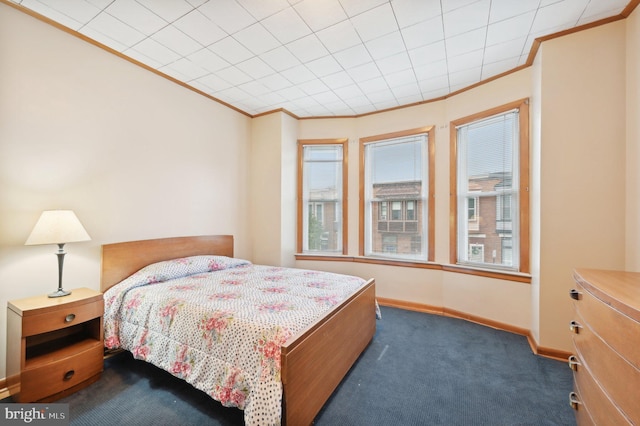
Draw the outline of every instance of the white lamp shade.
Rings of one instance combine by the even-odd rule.
[[[87,241],[91,239],[86,231],[73,211],[69,210],[50,210],[42,213],[34,228],[26,241],[25,245],[60,244],[71,242]]]

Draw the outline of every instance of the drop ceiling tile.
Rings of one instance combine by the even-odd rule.
[[[245,9],[257,20],[261,20],[273,15],[289,7],[289,3],[285,0],[262,0],[258,1],[252,0],[237,0],[240,5]]]
[[[507,41],[524,37],[527,35],[535,17],[535,11],[532,11],[507,19],[489,25],[487,31],[486,46],[491,46],[497,44],[503,43]]]
[[[168,22],[172,22],[187,14],[193,10],[195,7],[184,0],[167,0],[163,1],[153,0],[135,0],[139,3],[163,19]],[[110,3],[110,0],[105,0],[105,2]]]
[[[189,81],[197,79],[204,76],[208,74],[209,72],[188,59],[184,58],[169,64],[164,68],[169,68],[178,72],[186,77],[185,81]]]
[[[453,10],[444,14],[443,18],[444,22],[444,32],[447,37],[453,36],[468,32],[486,26],[489,18],[490,0],[480,0]]]
[[[437,62],[446,58],[446,50],[444,41],[441,41],[417,48],[408,51],[409,56],[414,67],[418,67]]]
[[[223,90],[227,89],[231,87],[231,83],[226,81],[214,74],[209,74],[196,80],[196,82],[208,88],[214,92],[219,92]]]
[[[344,69],[352,68],[373,61],[369,53],[366,48],[362,45],[358,45],[339,52],[337,52],[333,55],[336,60],[341,64]]]
[[[215,92],[215,96],[224,101],[231,104],[242,101],[246,99],[250,99],[251,97],[250,95],[240,89],[236,87],[230,87],[230,88]]]
[[[401,71],[406,70],[410,70],[412,66],[411,61],[406,51],[401,51],[401,52],[391,56],[378,60],[377,63],[379,69],[384,75],[391,74]]]
[[[299,88],[309,95],[312,95],[331,90],[319,79],[315,78],[315,79],[301,83],[298,86]]]
[[[538,10],[531,29],[532,32],[549,31],[556,27],[569,28],[573,26],[577,23],[589,0],[573,0],[555,3],[542,7]]]
[[[187,56],[201,49],[203,46],[188,36],[172,25],[169,25],[151,36],[151,38],[167,47],[182,56]]]
[[[316,101],[317,102],[322,105],[324,105],[328,103],[332,103],[337,102],[342,100],[332,91],[325,91],[327,92],[319,93],[313,96]]]
[[[279,46],[279,43],[259,22],[239,31],[233,35],[234,38],[256,55],[269,51]]]
[[[441,0],[442,5],[443,13],[447,13],[454,10],[467,6],[479,0]]]
[[[196,8],[207,2],[209,0],[186,0],[189,4]]]
[[[402,103],[406,103],[419,102],[423,100],[418,84],[415,81],[404,85],[393,87],[391,89],[395,97]]]
[[[39,1],[33,0],[23,0],[21,5],[74,30],[78,30],[84,25],[100,13],[100,9],[91,4],[84,2],[76,4],[68,2],[61,2],[58,0],[43,0]]]
[[[339,72],[343,69],[340,65],[332,56],[328,55],[328,56],[311,61],[307,63],[307,68],[311,70],[317,77],[322,77]]]
[[[436,91],[449,89],[449,79],[447,75],[441,75],[441,76],[433,78],[426,79],[418,81],[418,84],[422,93],[423,93],[423,98],[425,93],[430,93]]]
[[[86,0],[86,2],[93,5],[101,10],[107,7],[113,0]],[[60,1],[56,0],[47,0],[50,2],[54,2],[58,3]],[[22,3],[25,4],[24,0]]]
[[[260,55],[261,59],[276,71],[281,71],[295,66],[300,65],[300,61],[285,47],[280,47],[264,53]]]
[[[148,36],[153,34],[167,25],[166,21],[155,14],[150,10],[134,0],[116,0],[103,11]]]
[[[445,59],[426,65],[414,68],[414,70],[416,77],[419,81],[447,75],[448,71],[447,60]]]
[[[342,70],[335,73],[322,77],[321,79],[331,90],[338,88],[350,85],[351,84],[355,84],[353,80],[346,71]]]
[[[289,81],[294,84],[299,84],[307,82],[316,79],[316,77],[304,64],[282,71],[281,75]]]
[[[287,79],[280,74],[274,74],[265,77],[259,80],[259,82],[274,91],[281,90],[290,87],[292,87],[292,83]]]
[[[232,37],[227,37],[209,46],[208,49],[227,61],[234,64],[244,61],[254,56],[251,52]]]
[[[367,94],[368,97],[370,93],[379,93],[383,91],[389,92],[389,87],[386,81],[383,77],[378,77],[358,83],[358,87],[359,86],[363,93]]]
[[[441,6],[439,1],[411,0],[392,0],[391,4],[400,28],[405,28],[416,24],[420,22],[431,20],[435,18],[440,22],[440,27],[442,27]]]
[[[484,64],[482,68],[481,76],[482,80],[498,75],[518,67],[519,57],[515,57],[507,59],[491,63]]]
[[[373,61],[365,64],[354,67],[347,70],[352,79],[357,83],[369,80],[373,78],[381,77],[381,74],[378,68]]]
[[[483,62],[486,64],[496,62],[515,57],[520,57],[523,53],[523,47],[527,37],[522,37],[517,39],[508,41],[504,43],[496,44],[485,48]]]
[[[295,11],[293,8],[287,8],[265,19],[261,22],[268,31],[282,43],[285,44],[304,37],[312,33],[311,29],[307,25]]]
[[[444,39],[444,33],[440,18],[436,18],[425,21],[403,28],[401,31],[402,36],[407,49],[412,49],[439,41]]]
[[[165,46],[150,38],[146,38],[131,48],[131,49],[163,66],[179,59],[180,55]]]
[[[255,23],[255,19],[241,6],[234,0],[218,0],[207,2],[200,6],[199,10],[206,16],[229,34],[232,34]]]
[[[538,7],[539,0],[520,0],[516,1],[510,0],[492,0],[491,5],[491,9],[489,19],[489,24],[512,18],[528,12],[535,12]]]
[[[346,20],[317,32],[317,35],[319,39],[329,52],[334,53],[360,44],[361,42],[360,38],[349,20]]]
[[[330,53],[327,50],[319,40],[316,35],[313,34],[287,44],[286,46],[290,51],[297,58],[303,63],[325,56]]]
[[[204,48],[188,56],[188,58],[192,61],[210,72],[215,72],[221,69],[229,67],[230,65],[229,63],[213,52],[211,50]]]
[[[365,91],[367,97],[372,104],[378,104],[386,102],[390,102],[392,104],[396,104],[395,97],[392,91],[388,88],[384,88],[383,90],[375,91]]]
[[[473,68],[467,68],[461,71],[453,72],[449,72],[449,80],[452,91],[458,90],[463,88],[469,85],[474,84],[480,81],[482,68],[480,67]]]
[[[449,73],[453,73],[457,72],[462,71],[469,68],[479,68],[482,64],[483,56],[484,52],[482,48],[477,50],[453,57],[447,57],[447,64]]]
[[[384,76],[385,80],[390,88],[394,90],[399,87],[403,87],[409,85],[417,83],[416,76],[412,69],[409,69],[387,75]]]
[[[250,76],[235,66],[233,66],[220,70],[215,74],[223,79],[227,81],[233,86],[237,86],[248,82],[253,80]]]
[[[365,45],[372,57],[376,60],[394,55],[401,52],[405,51],[405,46],[401,35],[399,31],[395,31],[393,32],[378,38],[367,41]]]
[[[308,96],[304,91],[295,86],[291,86],[291,87],[284,88],[277,91],[281,96],[288,100],[293,100]]]
[[[356,98],[360,98],[365,97],[364,93],[357,84],[350,84],[352,85],[345,86],[334,90],[333,92],[348,104],[351,105],[348,100]]]
[[[107,42],[105,44],[110,45],[108,40],[112,40],[127,47],[132,46],[141,41],[145,38],[145,35],[110,15],[105,13],[100,13],[82,29],[82,33],[87,35],[90,30],[101,34]]]
[[[346,20],[347,16],[344,11],[338,0],[324,0],[320,1],[316,0],[305,0],[298,3],[293,7],[309,27],[315,32],[333,25],[339,22]]]
[[[226,37],[227,35],[222,29],[197,10],[194,10],[175,21],[173,25],[188,36],[199,42],[202,46],[207,46],[220,40]]]
[[[237,87],[246,92],[256,96],[261,95],[273,92],[268,87],[254,80],[247,83],[241,84]]]
[[[388,0],[340,0],[340,3],[348,16],[351,17],[362,13],[388,2]]]
[[[483,48],[485,46],[486,32],[485,28],[479,29],[448,38],[445,40],[446,52],[448,57],[452,57],[461,55],[465,53]]]
[[[371,107],[371,103],[369,99],[363,94],[345,99],[343,99],[346,104],[353,109],[358,113],[364,112],[363,111],[362,107]]]
[[[258,57],[254,57],[247,60],[237,64],[237,68],[243,71],[254,79],[258,79],[276,73],[273,69]]]
[[[365,42],[399,30],[391,8],[390,4],[384,4],[373,9],[351,18],[351,22],[352,22],[361,39]]]
[[[188,81],[188,77],[177,70],[168,66],[163,66],[158,69],[158,71],[166,76],[172,77],[173,78],[179,81],[185,82]]]

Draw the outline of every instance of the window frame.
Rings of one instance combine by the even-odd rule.
[[[529,161],[529,101],[527,97],[507,104],[451,121],[450,126],[450,258],[451,269],[463,269],[469,273],[480,275],[493,276],[497,274],[530,274],[530,227],[529,172],[530,168]],[[474,270],[473,266],[458,263],[458,151],[457,128],[478,121],[518,109],[519,139],[518,143],[519,155],[519,163],[518,167],[519,179],[518,191],[519,209],[518,225],[519,229],[519,266],[518,270],[506,270],[497,268],[493,269],[489,264],[482,265],[482,269],[486,269],[490,272],[483,272],[479,270]]]
[[[359,139],[359,153],[359,256],[377,263],[404,265],[410,264],[419,265],[429,262],[433,262],[435,258],[435,204],[434,200],[435,186],[435,125],[418,128],[361,138]],[[426,195],[427,207],[426,225],[427,233],[427,258],[419,261],[399,259],[395,257],[373,256],[365,256],[365,166],[365,144],[380,142],[391,139],[413,136],[419,134],[427,134],[427,191]],[[391,206],[389,201],[387,220],[391,221]],[[401,210],[401,214],[403,217],[405,211]]]
[[[334,256],[338,253],[332,252],[304,252],[304,228],[303,224],[304,200],[303,194],[304,178],[304,150],[305,146],[333,145],[338,145],[342,147],[342,197],[341,201],[342,205],[342,231],[341,254],[345,256],[348,252],[348,225],[347,221],[348,215],[348,196],[347,192],[348,188],[348,138],[340,138],[338,139],[301,139],[297,141],[298,147],[297,200],[297,253],[310,256]]]

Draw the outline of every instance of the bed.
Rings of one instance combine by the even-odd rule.
[[[157,296],[139,294],[148,288],[169,296],[182,288],[202,290],[205,275],[217,276],[215,285],[227,285],[224,291],[217,291],[209,300],[231,299],[234,292],[227,290],[237,276],[252,276],[260,273],[261,291],[277,298],[280,291],[295,292],[300,281],[314,292],[321,287],[339,288],[332,279],[346,280],[355,290],[343,295],[317,293],[314,299],[326,302],[322,315],[305,311],[311,304],[304,301],[304,324],[279,326],[277,330],[286,330],[269,342],[278,342],[279,347],[269,349],[269,355],[279,358],[280,366],[265,364],[267,349],[264,338],[257,341],[241,343],[243,339],[234,339],[236,359],[243,346],[257,348],[261,364],[254,368],[243,362],[224,360],[225,377],[218,375],[222,365],[183,365],[190,374],[193,367],[198,373],[184,379],[226,405],[245,409],[245,424],[285,424],[294,426],[311,424],[324,404],[373,337],[376,325],[375,282],[370,280],[321,272],[256,265],[234,258],[233,235],[212,236],[182,237],[114,243],[102,246],[101,288],[105,295],[105,305],[113,305],[110,313],[105,312],[105,347],[128,349],[137,357],[156,364],[141,342],[149,340],[145,330],[134,337],[126,337],[125,329],[145,329],[138,320],[125,323],[123,318],[113,319],[116,311],[137,312],[143,309],[125,297],[146,297],[146,305],[152,305]],[[207,340],[207,348],[216,340],[215,330],[221,319],[218,310],[216,323],[200,320],[199,325],[191,318],[191,329],[178,347],[192,348],[194,339]],[[179,314],[160,317],[159,326],[152,329],[157,351],[176,337],[158,336],[158,328],[166,328],[168,323],[187,316]],[[244,379],[225,389],[215,391],[203,376],[209,370],[218,372],[213,381]],[[159,267],[166,268],[171,265],[169,276],[141,281],[149,267],[155,273]],[[275,315],[268,314],[263,310],[254,314],[260,324],[270,324]],[[162,360],[158,366],[181,378],[185,370],[173,367]],[[173,303],[166,306],[164,312],[170,312],[184,301],[172,297]],[[250,316],[237,313],[231,322],[236,326]],[[186,361],[186,350],[173,349],[173,356]],[[265,278],[279,280],[276,287],[262,285]],[[206,273],[199,273],[203,263],[214,264]],[[292,290],[281,288],[282,280],[291,281]],[[256,333],[250,324],[250,331],[241,333],[251,337]],[[267,384],[256,385],[258,374]],[[246,394],[232,397],[239,388]],[[195,348],[192,352],[200,356],[203,350]],[[205,355],[218,363],[217,355]],[[187,326],[170,323],[174,329]],[[271,396],[264,402],[265,391]],[[182,270],[188,264],[188,273]],[[311,282],[325,284],[307,285]]]

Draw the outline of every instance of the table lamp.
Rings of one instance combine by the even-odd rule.
[[[69,210],[49,210],[43,212],[40,217],[24,245],[33,245],[58,244],[58,250],[56,254],[58,258],[58,290],[48,295],[48,297],[62,297],[72,293],[62,289],[62,278],[64,258],[65,254],[64,247],[65,243],[73,242],[87,241],[91,239],[73,211]]]

